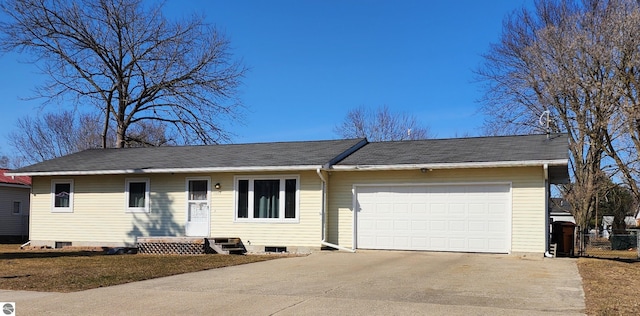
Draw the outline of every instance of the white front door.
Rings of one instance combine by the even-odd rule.
[[[185,226],[186,232],[186,236],[201,236],[205,237],[209,236],[210,209],[209,205],[210,179],[199,178],[197,179],[187,179],[187,201],[186,222]]]

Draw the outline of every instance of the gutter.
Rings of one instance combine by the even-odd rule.
[[[321,180],[322,185],[322,189],[321,218],[321,237],[322,235],[321,245],[330,247],[336,249],[349,252],[354,253],[356,252],[355,248],[348,248],[337,245],[326,241],[327,231],[328,229],[326,211],[327,199],[327,181],[323,174],[321,168],[317,168],[316,172]]]
[[[541,160],[519,161],[478,162],[445,163],[419,164],[408,164],[386,165],[336,165],[331,168],[337,171],[362,171],[385,170],[405,170],[428,169],[450,169],[473,168],[504,167],[529,167],[546,165],[549,166],[562,166],[568,164],[568,159],[558,159],[554,160]]]
[[[106,175],[129,174],[157,174],[178,173],[231,172],[260,172],[283,171],[308,171],[315,170],[323,167],[315,165],[301,165],[299,166],[269,166],[247,167],[215,167],[193,168],[155,168],[151,167],[145,168],[111,170],[69,171],[45,171],[7,172],[6,175],[15,176],[61,176],[84,175]]]

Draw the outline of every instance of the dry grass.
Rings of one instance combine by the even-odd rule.
[[[581,258],[578,261],[578,267],[583,280],[583,285],[586,298],[586,311],[588,315],[640,315],[640,262],[626,262],[603,259]]]
[[[173,275],[274,259],[283,257],[276,255],[248,255],[244,256],[230,255],[202,255],[184,256],[170,255],[166,256],[152,255],[106,255],[102,252],[92,251],[66,250],[20,250],[18,245],[0,245],[0,289],[63,292],[71,292],[132,282]]]

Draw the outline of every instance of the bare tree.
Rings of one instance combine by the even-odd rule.
[[[154,6],[139,0],[5,0],[0,6],[8,18],[0,22],[0,48],[4,51],[16,50],[28,54],[50,80],[41,88],[39,97],[62,101],[71,100],[81,105],[94,104],[102,113],[102,148],[108,145],[108,131],[113,123],[116,136],[115,147],[125,147],[128,139],[137,138],[128,131],[134,125],[159,124],[180,138],[178,143],[214,143],[228,141],[230,135],[219,127],[222,120],[235,119],[240,113],[241,105],[235,94],[246,70],[239,62],[232,59],[228,40],[214,27],[206,24],[203,17],[195,16],[175,22],[169,21],[162,15],[162,5]]]
[[[425,139],[429,137],[429,129],[419,125],[415,117],[404,113],[392,113],[387,105],[379,107],[375,110],[371,110],[363,106],[350,110],[342,123],[334,127],[334,132],[342,138],[363,138],[365,137],[371,141],[391,141],[410,140]]]
[[[64,111],[56,113],[48,113],[39,118],[24,117],[17,120],[17,129],[9,134],[9,142],[14,149],[18,156],[23,157],[24,161],[30,163],[34,163],[65,155],[86,149],[100,147],[102,140],[100,133],[100,129],[95,127],[100,125],[100,118],[94,115],[86,114],[76,117],[72,111]]]
[[[606,156],[618,150],[610,138],[613,119],[620,110],[619,102],[625,93],[624,83],[617,74],[620,60],[625,56],[615,42],[624,41],[620,23],[628,18],[627,13],[637,10],[637,3],[632,0],[585,0],[581,1],[561,0],[537,0],[533,11],[523,9],[514,13],[504,22],[503,33],[500,42],[491,46],[490,51],[484,56],[485,62],[477,73],[486,84],[483,112],[490,114],[486,126],[491,134],[502,133],[542,131],[537,124],[539,115],[545,110],[551,111],[551,129],[568,133],[573,184],[567,187],[567,197],[574,208],[577,222],[582,226],[586,225],[595,205],[595,198],[599,183],[601,168],[612,174],[616,169],[603,162]]]
[[[4,155],[0,156],[0,168],[9,168],[10,164],[10,158],[8,156]]]
[[[53,113],[47,113],[39,117],[35,118],[29,116],[18,119],[16,129],[9,136],[9,142],[17,155],[13,155],[9,160],[24,163],[35,163],[88,149],[102,147],[101,123],[102,119],[98,114],[79,114],[69,111],[62,111]],[[142,147],[168,145],[174,145],[172,138],[167,136],[163,125],[157,124],[133,125],[126,140],[126,147]],[[107,134],[107,145],[112,148],[116,141],[115,131],[109,130]]]
[[[599,196],[599,201],[598,205],[600,215],[606,215],[613,216],[612,228],[614,233],[623,233],[626,228],[626,224],[625,220],[627,216],[635,215],[636,203],[634,200],[630,190],[626,187],[615,183],[610,179],[606,179],[598,192]]]

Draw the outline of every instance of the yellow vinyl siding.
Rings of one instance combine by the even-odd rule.
[[[32,240],[60,241],[78,242],[82,244],[100,243],[107,244],[134,244],[136,236],[179,236],[184,234],[184,221],[175,205],[183,199],[184,185],[173,184],[180,177],[160,175],[154,176],[109,175],[105,176],[83,176],[68,178],[74,180],[73,191],[73,213],[51,213],[51,180],[59,178],[41,177],[34,177],[32,202],[34,214],[32,223],[33,229]],[[125,190],[125,178],[150,178],[150,213],[132,213],[126,212]]]
[[[211,177],[210,204],[211,214],[210,237],[239,237],[244,241],[255,245],[280,246],[303,246],[320,247],[320,234],[321,182],[315,172],[303,172],[294,174],[299,176],[300,186],[299,203],[299,221],[294,223],[245,223],[235,222],[235,208],[234,175],[251,176],[255,174],[237,174],[233,173],[213,174],[112,175],[63,177],[33,177],[33,233],[31,237],[35,244],[42,242],[50,245],[55,241],[69,241],[77,245],[133,245],[137,236],[185,236],[186,204],[186,178]],[[150,213],[126,213],[125,179],[148,178],[150,182]],[[51,183],[52,179],[70,179],[74,180],[73,213],[51,213]],[[221,190],[214,189],[215,183],[220,183]],[[294,173],[283,173],[289,175]]]
[[[544,202],[545,196],[543,167],[524,167],[522,168],[495,168],[473,169],[435,170],[423,173],[419,170],[399,171],[353,171],[331,172],[330,179],[330,190],[328,210],[328,218],[329,226],[328,241],[344,247],[353,247],[353,186],[359,184],[420,184],[492,182],[511,183],[512,187],[512,203],[511,252],[545,252],[545,215]]]
[[[210,237],[239,237],[249,246],[282,246],[319,247],[322,236],[321,229],[322,188],[320,179],[315,171],[268,173],[240,173],[117,175],[61,177],[33,177],[31,238],[36,246],[39,242],[70,241],[80,245],[132,245],[138,236],[184,236],[186,215],[186,179],[194,177],[209,177],[211,181],[210,211]],[[545,234],[544,183],[542,167],[518,168],[501,168],[434,170],[423,173],[419,170],[401,171],[333,171],[324,174],[328,181],[328,197],[327,218],[328,230],[327,241],[345,247],[353,247],[353,184],[462,183],[489,182],[510,183],[512,188],[511,252],[545,252]],[[235,189],[234,176],[261,176],[295,175],[299,177],[298,222],[235,222]],[[150,213],[126,213],[125,182],[126,178],[148,178],[150,182]],[[74,181],[74,202],[73,213],[51,213],[51,183],[52,179],[70,179]],[[220,183],[221,190],[214,189],[215,183]]]

